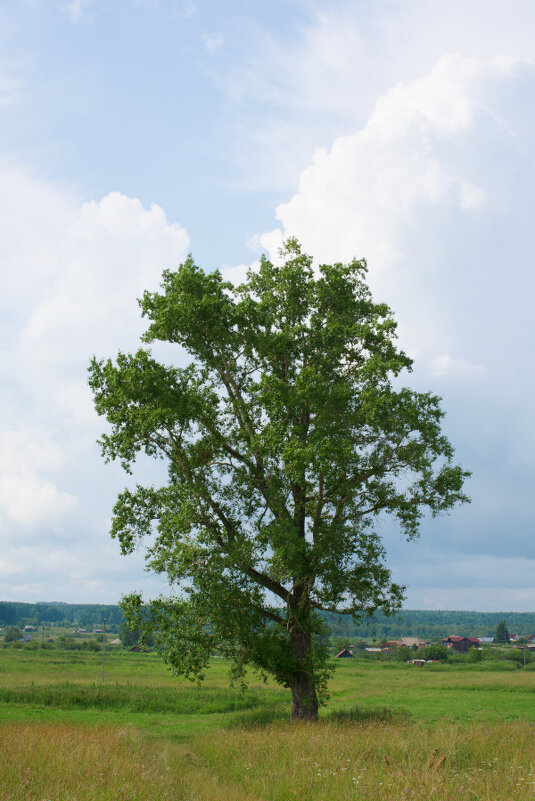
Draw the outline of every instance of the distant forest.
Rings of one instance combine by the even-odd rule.
[[[535,635],[535,613],[416,610],[402,610],[398,615],[391,617],[378,614],[371,620],[362,620],[359,624],[342,616],[326,615],[332,638],[343,639],[349,642],[360,639],[367,639],[379,641],[397,639],[403,636],[415,636],[432,641],[451,635],[485,637],[494,635],[497,624],[504,619],[510,634],[527,635]]]
[[[64,624],[82,627],[88,627],[106,622],[119,625],[123,620],[122,612],[118,605],[87,604],[70,604],[58,602],[39,602],[34,604],[19,602],[0,602],[0,625],[19,625]]]
[[[465,636],[493,636],[498,622],[504,619],[510,634],[535,635],[535,613],[455,611],[404,610],[393,618],[378,614],[371,620],[367,619],[357,623],[344,616],[325,615],[333,639],[344,639],[349,643],[355,640],[384,640],[397,639],[403,636],[417,636],[423,639],[434,640],[454,634]],[[7,602],[0,601],[0,625],[23,625],[60,624],[87,627],[107,623],[120,625],[123,620],[122,613],[118,605],[86,604],[71,604],[56,602],[37,603]]]

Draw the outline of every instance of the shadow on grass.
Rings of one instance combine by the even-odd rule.
[[[237,728],[251,729],[264,727],[279,721],[288,721],[290,712],[289,704],[284,703],[280,703],[275,705],[265,706],[258,708],[247,710],[233,715],[224,727],[228,729]]]
[[[412,716],[409,710],[401,708],[393,709],[387,707],[379,706],[367,708],[354,707],[350,709],[334,711],[324,717],[323,719],[333,723],[370,722],[399,722],[411,720]]]
[[[350,709],[329,712],[320,717],[320,722],[339,724],[371,722],[402,722],[411,720],[413,716],[408,709],[391,709],[387,707],[379,706],[367,708],[354,707]],[[247,729],[254,729],[266,727],[278,722],[290,722],[290,704],[280,703],[276,705],[248,710],[235,714],[226,723],[225,728],[230,729],[236,728]]]

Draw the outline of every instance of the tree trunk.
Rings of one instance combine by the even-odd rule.
[[[315,686],[306,672],[302,671],[295,674],[290,685],[292,694],[291,715],[292,720],[315,721],[318,719],[318,703]]]
[[[300,669],[295,670],[289,682],[292,694],[291,719],[295,720],[316,721],[318,717],[318,703],[314,678],[309,668],[311,645],[311,636],[309,628],[304,621],[295,620],[290,629],[290,642],[292,655],[299,665]]]

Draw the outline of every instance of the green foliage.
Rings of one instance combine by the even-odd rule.
[[[126,622],[123,622],[120,627],[119,633],[119,637],[121,641],[124,646],[129,647],[133,646],[139,642],[140,637],[141,633],[140,629],[131,629]]]
[[[373,617],[355,621],[350,617],[324,613],[326,625],[332,635],[349,643],[356,642],[359,638],[372,639],[379,641],[399,639],[403,636],[418,636],[422,639],[438,640],[454,632],[477,636],[493,636],[498,622],[503,618],[503,613],[495,612],[432,610],[402,610],[396,614],[388,616],[378,611]],[[4,610],[9,620],[0,621],[0,625],[12,624],[21,627],[30,616],[29,612],[35,607],[39,610],[39,627],[43,624],[73,628],[74,624],[81,625],[83,619],[88,627],[99,624],[106,618],[106,629],[111,632],[119,630],[119,625],[108,620],[124,620],[119,605],[71,604],[58,605],[0,602],[0,610]],[[535,613],[510,613],[508,614],[509,628],[526,637],[535,633]],[[61,610],[61,619],[56,618]],[[64,620],[64,613],[69,618]]]
[[[109,684],[74,684],[68,682],[60,684],[41,686],[0,687],[0,703],[19,704],[53,707],[60,709],[100,709],[127,710],[138,713],[219,714],[257,707],[260,703],[259,694],[253,691],[240,692],[235,690],[219,688],[192,689],[188,687],[137,687],[133,685]]]
[[[439,660],[445,662],[449,660],[449,654],[448,650],[445,646],[438,644],[433,644],[423,649],[423,655],[426,659]]]
[[[89,626],[100,624],[106,619],[108,627],[120,624],[123,618],[119,605],[86,604],[44,603],[29,604],[31,603],[0,601],[0,619],[7,624],[22,626],[28,624],[39,625],[43,623],[52,624]]]
[[[17,650],[0,649],[1,688],[7,692],[0,700],[0,722],[58,720],[69,720],[77,724],[100,723],[140,731],[151,737],[170,736],[183,742],[191,736],[211,729],[224,739],[221,729],[243,723],[261,723],[288,714],[287,692],[270,681],[264,683],[260,676],[250,675],[250,687],[243,696],[240,690],[227,688],[229,662],[223,659],[211,659],[205,682],[201,687],[192,686],[184,679],[174,679],[156,655],[126,653],[121,649],[106,656],[106,682],[101,684],[101,658],[95,653],[55,649],[31,651],[24,646]],[[418,723],[475,720],[532,720],[533,675],[530,666],[525,670],[506,660],[470,664],[462,654],[458,663],[425,666],[420,670],[392,661],[382,661],[384,655],[366,654],[366,658],[338,660],[338,668],[332,682],[332,712],[352,711],[358,706],[360,720],[379,709],[388,710],[395,719],[405,714]]]
[[[56,648],[69,650],[88,651],[102,651],[102,642],[97,639],[93,638],[89,640],[78,641],[75,637],[67,635],[61,635],[53,641],[53,647]]]
[[[14,642],[18,640],[22,637],[22,633],[21,629],[15,626],[10,626],[6,631],[4,639],[6,643]]]
[[[523,650],[516,648],[512,648],[507,650],[503,655],[502,653],[502,658],[516,663],[520,665],[525,663],[527,664],[532,661],[532,655],[528,652],[524,654]]]
[[[400,639],[404,636],[417,636],[422,639],[439,640],[453,633],[457,633],[468,636],[490,637],[494,635],[497,624],[503,617],[503,613],[495,612],[432,610],[405,610],[388,617],[379,611],[370,620],[366,619],[356,622],[344,616],[326,615],[326,620],[333,637],[339,637],[351,642],[359,638],[372,638],[379,641]],[[508,613],[509,627],[519,633],[529,635],[535,633],[535,613]]]
[[[467,657],[468,662],[481,662],[483,657],[482,652],[478,647],[472,647],[468,652]]]
[[[510,639],[508,631],[505,622],[505,620],[501,620],[497,625],[494,637],[494,643],[509,643]]]
[[[145,606],[137,594],[124,600],[122,609],[134,628],[157,630],[163,655],[177,673],[193,678],[201,676],[215,647],[232,659],[234,678],[240,679],[248,663],[291,689],[301,717],[315,717],[317,689],[324,692],[331,669],[327,663],[324,612],[363,618],[381,610],[387,616],[400,607],[404,588],[391,581],[377,527],[378,516],[391,515],[406,538],[416,537],[424,514],[434,516],[467,499],[462,490],[467,473],[453,463],[453,449],[441,431],[442,412],[438,397],[398,386],[399,375],[411,369],[411,360],[396,345],[396,326],[388,306],[374,302],[365,281],[365,261],[320,266],[318,276],[295,240],[286,241],[280,267],[263,257],[258,269],[237,289],[217,272],[206,274],[189,258],[175,271],[164,271],[161,292],[145,293],[139,304],[149,323],[144,342],[165,341],[181,346],[194,360],[185,369],[158,363],[145,348],[131,354],[118,353],[116,362],[92,359],[89,379],[98,413],[106,417],[111,427],[101,440],[103,455],[131,472],[138,453],[167,461],[169,481],[161,487],[141,486],[121,492],[114,509],[112,532],[126,555],[146,536],[155,535],[148,553],[148,568],[167,575],[178,592],[174,598],[160,598]]]
[[[335,639],[331,646],[331,650],[333,655],[337,654],[344,649],[348,648],[348,641],[345,639],[339,638]]]
[[[119,631],[119,637],[122,643],[126,647],[130,647],[136,645],[142,640],[142,644],[150,647],[154,645],[154,637],[152,631],[144,632],[138,628],[133,630],[125,620],[121,625]]]
[[[395,653],[396,661],[402,662],[406,662],[415,657],[410,647],[406,646],[407,645],[403,645],[396,649],[398,650]]]

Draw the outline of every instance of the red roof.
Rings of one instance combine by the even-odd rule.
[[[463,637],[455,635],[453,635],[446,638],[447,641],[456,642],[461,642],[465,640],[477,644],[479,643],[479,639],[475,637]]]
[[[353,655],[348,649],[344,648],[337,654],[335,658],[344,658],[353,657]]]

